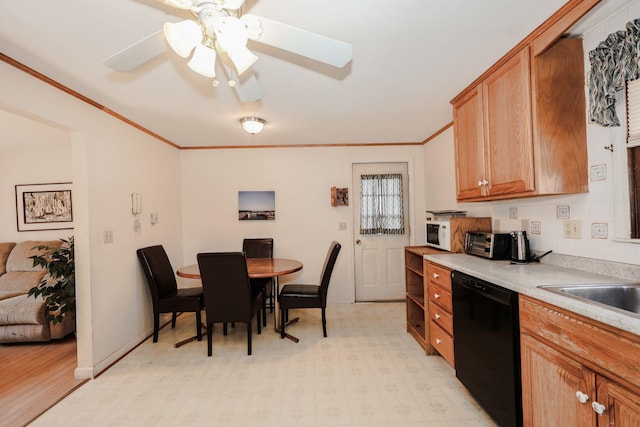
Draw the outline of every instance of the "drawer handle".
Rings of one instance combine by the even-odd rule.
[[[440,298],[440,294],[436,293],[435,292],[434,297],[435,299],[439,299]]]
[[[437,313],[435,315],[435,319],[437,320],[441,318],[441,315]]]
[[[576,391],[576,396],[579,402],[583,404],[587,402],[589,400],[589,396],[586,394],[580,391]]]
[[[433,273],[433,278],[435,279],[439,278],[439,274],[437,273]]]
[[[436,344],[440,345],[442,342],[442,340],[437,338],[436,340]]]

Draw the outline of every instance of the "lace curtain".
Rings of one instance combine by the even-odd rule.
[[[640,18],[626,24],[626,29],[611,34],[593,50],[589,54],[591,66],[589,81],[590,120],[603,126],[616,126],[620,125],[615,109],[615,93],[625,87],[626,80],[636,80],[640,75],[639,65],[640,49]]]
[[[404,234],[403,188],[402,178],[402,174],[369,174],[367,175],[361,175],[360,233],[365,235],[380,234]]]

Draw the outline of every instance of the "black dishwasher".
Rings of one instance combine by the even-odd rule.
[[[454,349],[456,376],[498,425],[503,427],[522,426],[519,321],[517,293],[458,271],[452,271]]]

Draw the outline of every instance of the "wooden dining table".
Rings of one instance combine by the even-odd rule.
[[[279,334],[280,330],[280,319],[278,299],[279,289],[279,277],[299,271],[303,268],[303,264],[299,261],[293,259],[281,258],[246,258],[247,264],[248,275],[250,279],[267,278],[273,278],[273,284],[272,295],[274,295],[274,321],[275,329]],[[201,279],[200,271],[198,264],[192,264],[179,268],[175,273],[180,277],[194,279]],[[288,334],[284,335],[298,343],[298,339]],[[298,319],[292,319],[289,323],[295,322]]]

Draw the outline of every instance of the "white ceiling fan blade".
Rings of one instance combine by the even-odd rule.
[[[246,103],[258,101],[262,98],[262,90],[253,72],[246,74],[241,80],[234,68],[223,60],[220,60],[221,64],[223,65],[223,69],[228,81],[234,81],[235,85],[234,88],[240,100]]]
[[[192,0],[159,0],[161,3],[174,7],[181,9],[190,10],[193,6],[194,8],[194,4]]]
[[[103,61],[104,64],[117,71],[126,72],[130,71],[138,67],[157,56],[167,51],[167,45],[162,30],[160,30],[109,57]]]
[[[249,32],[249,38],[258,42],[272,46],[331,65],[336,67],[341,68],[351,61],[352,57],[352,45],[348,43],[337,40],[315,33],[255,15],[247,14],[242,16],[241,20],[250,25],[252,21],[259,21],[261,24],[261,30],[260,34]]]

